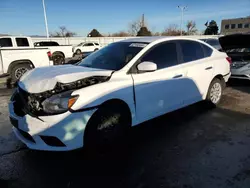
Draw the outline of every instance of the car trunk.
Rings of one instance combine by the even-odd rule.
[[[231,57],[232,61],[232,68],[238,69],[250,63],[250,34],[233,34],[235,35],[230,35],[224,36],[219,38],[220,43],[224,52],[226,52],[229,57]]]

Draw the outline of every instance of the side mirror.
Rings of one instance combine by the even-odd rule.
[[[152,72],[156,70],[157,70],[157,65],[155,63],[147,61],[145,61],[137,65],[137,70],[138,68],[139,72]]]

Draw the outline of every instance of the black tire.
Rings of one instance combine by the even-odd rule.
[[[77,49],[76,52],[77,55],[81,54],[81,50],[79,49]]]
[[[11,79],[10,82],[11,84],[15,84],[21,77],[26,71],[27,73],[27,71],[32,69],[32,66],[30,64],[26,63],[21,63],[23,64],[18,64],[14,66],[11,70],[10,75]]]
[[[92,154],[99,155],[99,154],[104,155],[108,152],[116,149],[121,148],[126,141],[131,124],[131,117],[130,113],[124,106],[111,103],[100,107],[94,114],[91,118],[89,122],[85,131],[84,138],[84,146],[86,150]]]
[[[224,86],[225,88],[225,83],[224,81],[217,78],[215,78],[210,84],[207,94],[206,100],[210,106],[216,107],[220,102],[222,97]]]
[[[65,63],[65,59],[63,55],[61,54],[56,54],[52,56],[53,64],[56,65],[61,65]]]
[[[95,49],[93,50],[96,51],[99,49],[97,48]]]

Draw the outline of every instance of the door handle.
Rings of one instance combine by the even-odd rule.
[[[172,78],[179,78],[183,76],[182,74],[178,74],[180,75],[176,75]]]
[[[212,66],[205,68],[205,70],[209,70],[213,68]]]

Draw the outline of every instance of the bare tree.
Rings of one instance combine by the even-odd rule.
[[[156,36],[161,36],[161,33],[159,32],[155,32],[151,35]]]
[[[198,30],[196,29],[196,25],[195,21],[189,20],[186,25],[187,29],[187,31],[188,35],[192,35],[197,33]]]
[[[129,26],[128,33],[133,36],[136,36],[141,27],[143,27],[143,24],[141,19],[137,19],[139,20],[136,20],[130,23]]]
[[[68,30],[65,26],[60,26],[59,29],[59,31],[55,31],[54,33],[51,33],[51,36],[54,37],[72,37],[76,35],[76,33]]]
[[[163,36],[177,36],[181,34],[181,32],[178,28],[178,25],[174,24],[171,24],[167,27],[166,28],[161,34]],[[186,35],[186,32],[182,32],[183,35]]]
[[[114,33],[110,36],[114,37],[125,37],[132,36],[130,34],[124,31],[119,31],[121,32]]]

